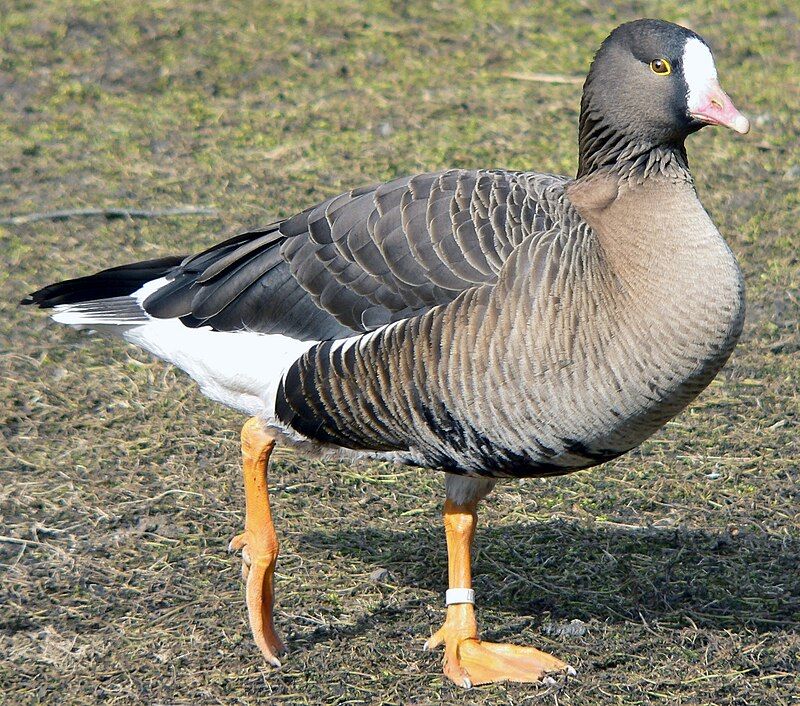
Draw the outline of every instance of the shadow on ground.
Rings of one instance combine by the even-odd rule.
[[[619,529],[559,521],[479,529],[475,583],[481,608],[525,615],[547,613],[553,621],[575,619],[618,623],[633,620],[728,630],[746,629],[758,632],[783,631],[800,620],[800,574],[797,570],[800,540],[751,533],[731,534],[668,529]],[[312,531],[302,535],[301,543],[330,553],[333,560],[338,554],[389,569],[391,583],[442,592],[446,584],[444,536],[432,530],[390,531],[367,528],[329,532]],[[417,605],[417,600],[408,605],[385,607],[363,616],[355,625],[342,628],[320,628],[301,638],[312,642],[355,635]],[[498,639],[512,636],[491,634],[491,625],[485,625],[486,636]]]

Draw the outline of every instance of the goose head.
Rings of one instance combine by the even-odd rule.
[[[683,151],[684,138],[706,125],[721,125],[741,134],[749,132],[749,121],[736,107],[720,86],[713,56],[706,42],[693,31],[665,21],[645,19],[620,25],[603,42],[595,57],[585,83],[581,105],[579,174],[636,157],[652,149],[661,147]]]

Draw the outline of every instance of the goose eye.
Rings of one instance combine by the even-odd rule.
[[[659,75],[668,75],[671,73],[672,69],[670,62],[666,59],[656,59],[650,62],[650,67],[653,72]]]

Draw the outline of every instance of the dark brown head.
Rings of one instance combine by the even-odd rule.
[[[598,168],[636,159],[654,148],[674,149],[683,152],[683,142],[688,135],[707,124],[722,125],[741,133],[749,131],[749,120],[738,111],[719,85],[712,55],[705,41],[691,30],[664,21],[644,19],[624,24],[616,28],[602,44],[595,57],[585,83],[581,107],[579,146],[580,150],[579,177]]]

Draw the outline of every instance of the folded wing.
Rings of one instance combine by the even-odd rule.
[[[495,282],[505,259],[528,234],[547,231],[554,224],[554,195],[566,181],[563,177],[496,170],[452,171],[407,177],[376,186],[353,190],[264,229],[236,236],[182,262],[169,275],[169,284],[161,287],[144,301],[145,312],[160,319],[178,317],[189,327],[209,326],[218,331],[249,330],[262,333],[278,333],[301,340],[332,340],[365,332],[453,301],[461,292],[478,285]]]

